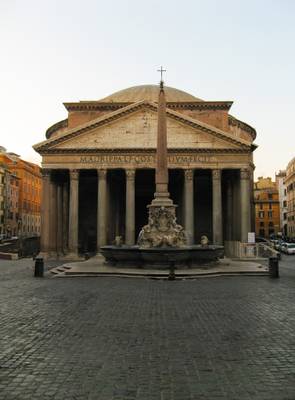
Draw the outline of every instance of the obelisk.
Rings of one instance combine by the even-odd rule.
[[[158,124],[157,137],[156,160],[156,173],[155,175],[156,191],[154,195],[155,197],[151,204],[156,205],[162,205],[171,206],[173,203],[169,196],[168,188],[169,178],[168,172],[167,153],[167,133],[166,110],[166,102],[164,88],[164,83],[161,79],[158,101]]]
[[[143,248],[158,247],[183,247],[186,243],[186,236],[183,227],[176,223],[175,209],[177,207],[169,197],[168,186],[169,181],[167,155],[167,133],[166,110],[166,104],[164,86],[163,80],[161,78],[158,102],[158,124],[157,137],[156,160],[156,190],[152,203],[148,205],[149,213],[149,219],[148,224],[143,227],[138,238],[138,245]],[[163,70],[161,66],[161,75]]]

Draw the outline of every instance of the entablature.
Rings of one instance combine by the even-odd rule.
[[[148,169],[156,167],[156,153],[155,149],[136,150],[132,151],[124,149],[117,151],[98,151],[74,153],[66,152],[62,154],[54,153],[50,153],[43,155],[42,168],[63,169],[96,169],[100,168],[113,169]],[[211,152],[199,152],[192,149],[180,149],[180,151],[168,150],[168,168],[173,169],[186,169],[190,168],[197,169],[211,169],[215,168],[230,169],[252,168],[252,157],[251,153],[221,151]]]

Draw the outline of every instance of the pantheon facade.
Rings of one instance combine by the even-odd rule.
[[[156,143],[157,131],[157,106],[159,87],[155,85],[140,85],[122,90],[100,100],[63,103],[68,113],[67,118],[51,126],[46,133],[46,140],[35,145],[34,149],[42,156],[43,184],[41,250],[44,257],[65,257],[74,258],[86,252],[98,252],[101,245],[112,244],[116,236],[122,236],[124,244],[135,245],[141,227],[147,223],[147,206],[153,198],[155,189]],[[184,227],[190,244],[199,243],[201,235],[207,235],[211,243],[222,244],[226,241],[247,241],[248,232],[253,231],[253,152],[256,147],[253,143],[256,137],[255,129],[229,114],[233,101],[205,101],[178,89],[165,86],[168,147],[169,186],[170,195],[177,207],[177,220]]]

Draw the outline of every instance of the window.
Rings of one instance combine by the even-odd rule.
[[[269,225],[268,223],[269,227],[273,227],[274,226],[273,221],[269,221]]]
[[[260,223],[260,227],[264,227],[264,222],[262,220]]]
[[[260,211],[258,214],[259,218],[264,218],[264,211]]]
[[[260,236],[264,237],[265,233],[265,230],[263,229],[259,229],[259,236]]]
[[[263,204],[261,202],[260,204],[260,210],[264,209],[263,208]]]
[[[283,202],[283,207],[287,207],[287,201],[285,199]]]
[[[269,203],[269,209],[272,209],[272,203]]]
[[[272,211],[268,211],[268,217],[271,218],[273,217],[273,215]]]
[[[286,220],[287,218],[287,213],[285,213],[287,212],[283,213],[283,219]]]
[[[268,194],[268,199],[273,199],[273,194],[271,193]]]

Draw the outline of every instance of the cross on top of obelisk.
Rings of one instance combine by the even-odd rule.
[[[156,71],[161,73],[160,87],[163,88],[163,83],[164,85],[163,78],[163,72],[166,72],[166,70],[161,66],[159,70]]]

